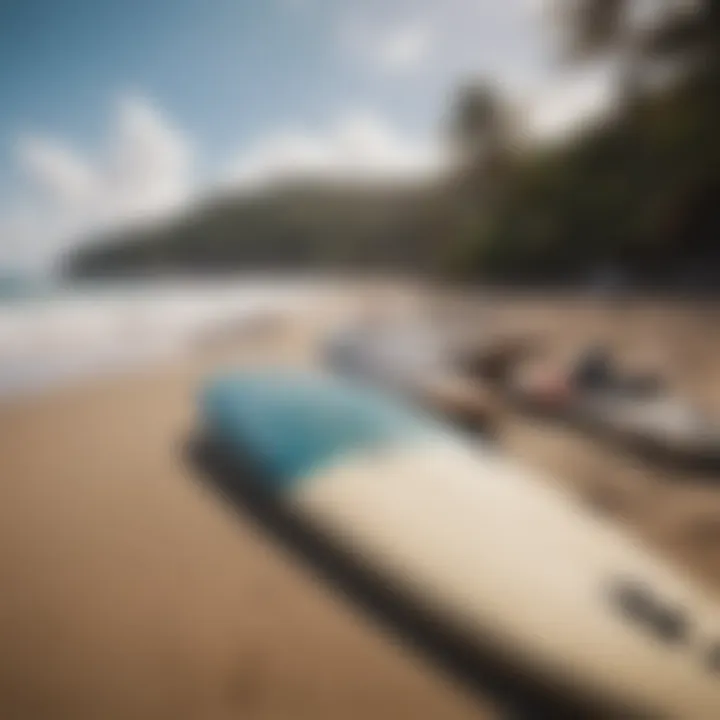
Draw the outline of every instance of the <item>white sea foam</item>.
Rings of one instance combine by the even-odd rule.
[[[129,286],[98,286],[70,289],[0,304],[0,397],[35,391],[71,378],[112,370],[182,352],[195,342],[200,333],[230,324],[234,327],[265,312],[301,312],[317,300],[323,285],[317,282],[252,280],[209,283],[149,283]]]

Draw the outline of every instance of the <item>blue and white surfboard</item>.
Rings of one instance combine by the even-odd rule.
[[[242,461],[250,454],[270,492],[282,503],[321,530],[328,539],[350,549],[406,594],[421,598],[436,616],[530,673],[561,681],[587,697],[606,697],[647,717],[720,718],[720,614],[716,605],[687,580],[615,527],[585,512],[558,488],[497,453],[479,447],[436,422],[372,391],[319,375],[269,372],[241,372],[214,379],[203,393],[201,413],[205,431]]]

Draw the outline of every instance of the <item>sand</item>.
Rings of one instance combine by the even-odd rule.
[[[178,362],[127,376],[92,381],[0,408],[0,714],[1,718],[147,719],[306,718],[314,720],[349,718],[471,719],[484,716],[478,703],[321,583],[248,519],[240,517],[202,483],[184,460],[181,449],[192,423],[193,394],[199,378],[212,362]]]
[[[123,376],[93,380],[0,407],[0,718],[78,719],[282,718],[292,720],[476,718],[490,717],[489,709],[318,580],[248,518],[237,514],[201,481],[183,457],[182,445],[193,425],[193,400],[199,379],[208,369],[231,360],[305,360],[309,349],[307,332],[299,330],[280,347],[179,361]],[[720,492],[714,484],[652,468],[561,430],[506,415],[500,437],[505,446],[617,519],[714,590],[720,587]],[[629,360],[647,354],[661,361],[675,351],[671,364],[687,391],[720,408],[720,341],[716,315],[654,308],[636,314],[636,327],[622,326]],[[505,329],[540,331],[568,350],[602,330],[603,324],[591,307],[514,302],[495,305],[486,320]]]

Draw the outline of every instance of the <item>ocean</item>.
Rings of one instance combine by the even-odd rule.
[[[202,332],[229,324],[234,327],[265,312],[298,312],[317,299],[323,284],[315,280],[294,280],[266,278],[242,278],[222,281],[141,281],[129,283],[87,283],[72,285],[17,281],[0,283],[0,399],[35,392],[84,376],[116,371],[186,351]]]

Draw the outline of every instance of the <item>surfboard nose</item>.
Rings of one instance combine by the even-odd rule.
[[[260,463],[278,489],[285,489],[313,474],[316,469],[351,453],[411,441],[424,433],[438,432],[431,421],[408,408],[366,388],[327,376],[285,371],[245,371],[222,375],[211,379],[204,388],[201,397],[201,416],[206,433],[229,450]]]

